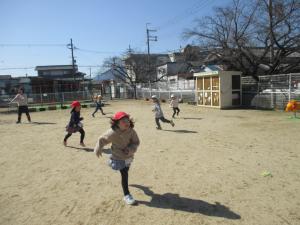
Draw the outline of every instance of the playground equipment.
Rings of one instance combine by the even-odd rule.
[[[300,102],[295,100],[290,100],[287,104],[286,108],[285,109],[286,112],[294,112],[294,118],[297,118],[296,114],[298,110],[299,112],[300,110]]]

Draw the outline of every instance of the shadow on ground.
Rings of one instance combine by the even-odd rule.
[[[149,202],[145,201],[137,201],[137,204],[142,204],[151,207],[167,209],[171,209],[183,211],[193,213],[198,213],[209,216],[217,217],[221,217],[229,219],[241,219],[241,216],[236,213],[232,211],[227,207],[217,202],[213,204],[200,200],[193,199],[181,197],[177,194],[172,193],[158,194],[155,193],[148,187],[140,185],[133,185],[135,184],[129,186],[131,186],[139,189],[143,191],[147,195],[151,197],[151,199]]]
[[[31,122],[31,124],[42,125],[52,125],[57,123],[47,122]]]
[[[198,118],[194,117],[195,118],[191,117],[184,117],[181,119],[188,120],[202,120],[202,118]]]
[[[88,152],[92,152],[95,150],[93,148],[83,147],[78,147],[70,146],[66,146],[66,147],[75,149],[82,150]]]
[[[82,150],[88,152],[94,152],[94,149],[93,148],[83,147],[68,146],[65,147],[76,149],[78,150]],[[111,154],[111,149],[103,149],[103,153],[106,154]]]
[[[179,133],[199,133],[197,131],[183,130],[168,130],[164,129],[161,131],[165,131]]]

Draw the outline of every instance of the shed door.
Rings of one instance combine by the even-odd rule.
[[[232,75],[232,105],[235,106],[239,106],[241,103],[241,82],[240,75]]]

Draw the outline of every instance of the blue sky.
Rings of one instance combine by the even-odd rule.
[[[6,69],[10,68],[27,68],[42,65],[71,64],[71,52],[66,46],[72,37],[74,45],[79,49],[74,52],[78,66],[97,66],[102,64],[103,59],[108,57],[122,55],[130,45],[132,49],[143,52],[147,51],[146,38],[146,23],[150,23],[149,28],[158,30],[151,34],[158,36],[158,42],[151,42],[150,49],[151,53],[164,53],[177,49],[191,42],[191,40],[182,40],[182,33],[185,28],[193,28],[195,19],[212,14],[213,7],[226,5],[232,0],[166,0],[162,1],[154,0],[83,0],[0,0],[0,74],[7,74],[15,76],[36,75],[35,69]],[[79,67],[80,71],[89,74],[89,67]],[[92,67],[91,71],[93,77],[100,68]],[[98,51],[91,52],[85,50]]]

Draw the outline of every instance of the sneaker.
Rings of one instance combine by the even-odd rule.
[[[102,115],[107,115],[104,113],[102,113]]]
[[[95,117],[93,113],[92,116],[93,117]]]
[[[156,127],[157,130],[162,130],[162,128],[160,127]]]
[[[175,126],[174,122],[171,120],[170,122],[173,128]]]
[[[125,204],[132,205],[136,203],[136,202],[132,196],[133,195],[127,194],[129,195],[124,196],[124,201],[127,203]]]
[[[22,123],[20,121],[16,121],[16,124]]]
[[[63,141],[63,145],[66,146],[67,146],[67,141]]]
[[[87,146],[82,142],[81,141],[80,146],[85,147]]]

